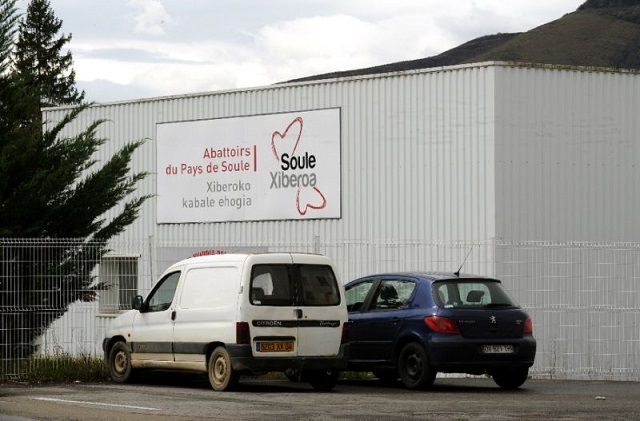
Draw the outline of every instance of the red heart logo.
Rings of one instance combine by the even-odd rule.
[[[291,150],[290,156],[294,156],[301,138],[303,127],[303,119],[300,117],[296,117],[288,126],[283,133],[276,131],[272,134],[272,140],[271,142],[272,150],[277,161],[280,161],[280,155],[276,146],[276,139],[280,138],[281,149],[287,150],[286,144],[289,144],[289,150]],[[291,149],[291,144],[293,144],[293,148]],[[289,132],[291,129],[291,135]]]
[[[313,187],[313,189],[304,189],[306,193],[315,191],[316,193],[312,199],[314,203],[313,203],[307,198],[302,199],[307,203],[304,203],[304,209],[302,208],[301,203],[301,192],[303,189],[299,189],[296,196],[296,204],[299,214],[304,216],[307,213],[308,209],[312,209],[319,210],[325,208],[327,203],[326,199],[322,193],[317,187]]]

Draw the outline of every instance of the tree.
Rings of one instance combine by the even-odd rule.
[[[9,178],[4,190],[0,194],[0,237],[21,239],[26,238],[40,238],[46,240],[36,245],[31,241],[9,240],[10,247],[0,247],[0,280],[0,307],[11,311],[0,311],[0,358],[24,358],[35,351],[34,341],[56,320],[66,313],[70,305],[76,302],[93,300],[97,291],[105,288],[104,284],[95,282],[92,272],[108,249],[108,240],[121,232],[137,218],[141,206],[148,196],[133,197],[121,204],[135,189],[135,185],[147,175],[143,172],[128,175],[132,155],[143,141],[129,143],[100,168],[93,170],[97,163],[90,158],[106,140],[96,136],[96,130],[102,122],[98,121],[77,136],[59,139],[60,133],[87,105],[72,110],[64,120],[49,131],[45,131],[41,139],[8,160],[3,149],[0,161],[0,174]],[[112,219],[106,221],[104,214],[112,208],[120,209]],[[61,243],[55,239],[83,239],[83,241]]]
[[[4,77],[10,65],[10,61],[13,44],[13,40],[15,32],[15,25],[18,18],[15,5],[17,0],[0,0],[0,77]]]
[[[57,35],[62,26],[62,21],[56,17],[50,5],[49,0],[31,0],[28,5],[25,19],[20,22],[16,47],[16,58],[15,69],[25,85],[38,94],[40,107],[80,104],[84,98],[84,91],[79,92],[75,86],[75,72],[72,67],[73,61],[71,51],[62,54],[63,47],[72,40],[72,35]],[[40,118],[40,112],[38,108],[36,118]]]
[[[98,120],[78,134],[63,137],[64,129],[91,105],[85,104],[71,108],[64,119],[43,132],[40,120],[33,113],[34,99],[51,98],[38,89],[34,97],[32,87],[25,80],[37,81],[37,75],[30,76],[10,67],[10,52],[15,31],[15,0],[0,0],[0,63],[4,72],[0,72],[0,237],[0,279],[0,359],[19,359],[30,355],[35,349],[33,343],[53,322],[66,313],[72,303],[94,299],[96,291],[105,287],[91,276],[102,255],[108,251],[108,241],[120,233],[137,218],[140,209],[148,196],[135,196],[135,186],[147,175],[144,171],[132,174],[129,166],[134,153],[144,141],[131,141],[101,165],[92,157],[108,140],[98,136],[98,129],[105,121]],[[36,247],[24,238],[38,238],[42,242]],[[76,240],[60,243],[60,239]],[[30,5],[37,3],[49,3],[35,0]]]
[[[9,72],[12,66],[12,61],[11,61],[13,45],[14,45],[15,27],[18,17],[15,5],[17,0],[0,0],[0,136],[6,136],[11,130],[10,124],[15,120],[11,117],[12,111],[8,106],[16,96],[15,85],[11,82],[12,76]]]

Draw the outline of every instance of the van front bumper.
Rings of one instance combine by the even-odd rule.
[[[226,349],[230,356],[232,366],[234,370],[241,371],[284,371],[288,369],[335,369],[340,370],[347,367],[349,356],[349,344],[341,344],[339,354],[335,356],[306,356],[284,357],[253,357],[251,345],[226,344]]]

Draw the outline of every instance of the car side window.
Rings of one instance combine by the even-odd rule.
[[[404,280],[383,280],[379,287],[371,307],[372,310],[388,310],[405,308],[408,303],[415,288],[415,282]]]
[[[370,281],[361,282],[346,289],[345,293],[346,297],[346,301],[348,312],[357,312],[362,311],[363,306],[367,296],[373,285],[373,280],[368,280]]]
[[[176,291],[181,272],[173,272],[161,279],[156,286],[147,299],[146,312],[154,312],[167,310],[171,305]]]

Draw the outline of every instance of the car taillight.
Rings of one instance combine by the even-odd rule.
[[[452,334],[459,334],[460,332],[459,328],[457,324],[454,320],[448,318],[436,316],[428,316],[424,318],[425,324],[435,332],[439,333]]]
[[[533,326],[532,319],[533,318],[529,317],[525,320],[523,327],[523,334],[532,334],[533,332]]]
[[[250,335],[249,324],[246,322],[236,322],[236,344],[250,344]]]
[[[345,322],[342,327],[342,331],[340,345],[348,343],[349,339],[349,334],[350,326],[351,322]]]

